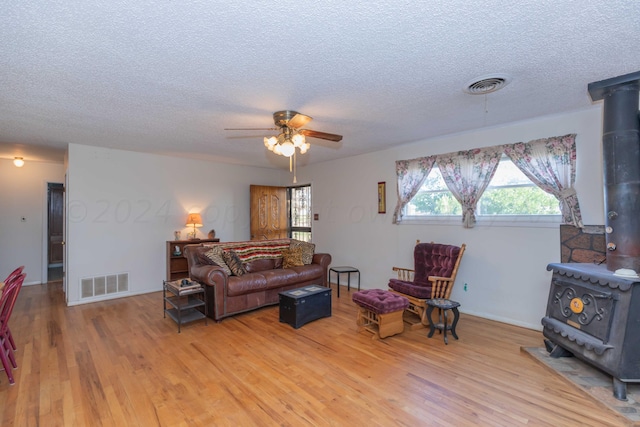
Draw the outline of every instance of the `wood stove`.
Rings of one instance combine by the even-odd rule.
[[[563,263],[551,264],[546,268],[553,272],[546,313],[542,321],[545,343],[553,358],[572,354],[613,376],[613,394],[617,399],[626,400],[626,383],[640,382],[640,278],[637,274],[640,270],[640,120],[639,113],[640,71],[622,76],[589,84],[588,90],[593,101],[604,99],[603,143],[606,247],[607,251],[606,264]]]
[[[547,269],[553,271],[546,316],[542,319],[543,333],[546,338],[566,351],[612,375],[614,388],[614,396],[622,400],[626,399],[626,382],[640,382],[640,279],[628,279],[617,276],[603,265],[575,263],[558,264],[549,264]],[[564,352],[552,345],[552,355],[564,356]]]

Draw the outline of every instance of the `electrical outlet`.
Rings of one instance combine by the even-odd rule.
[[[468,285],[469,284],[465,283],[463,289],[466,293],[468,290]]]

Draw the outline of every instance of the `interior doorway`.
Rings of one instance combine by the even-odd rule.
[[[64,185],[60,183],[47,183],[47,189],[48,193],[47,198],[47,282],[59,282],[63,280],[64,246]]]

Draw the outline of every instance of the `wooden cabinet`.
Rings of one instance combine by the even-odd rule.
[[[166,281],[172,281],[189,277],[187,260],[184,256],[184,245],[204,243],[219,242],[220,238],[215,238],[213,239],[189,240],[176,240],[166,241]],[[176,247],[179,248],[179,255],[176,251]]]

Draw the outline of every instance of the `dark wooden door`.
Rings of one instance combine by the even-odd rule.
[[[62,264],[63,260],[63,219],[64,189],[63,184],[49,184],[48,214],[48,261],[49,265],[54,264]]]
[[[288,227],[287,202],[287,191],[286,187],[279,187],[250,185],[251,203],[251,222],[250,226],[251,240],[260,240],[281,238],[285,238],[289,236]]]

